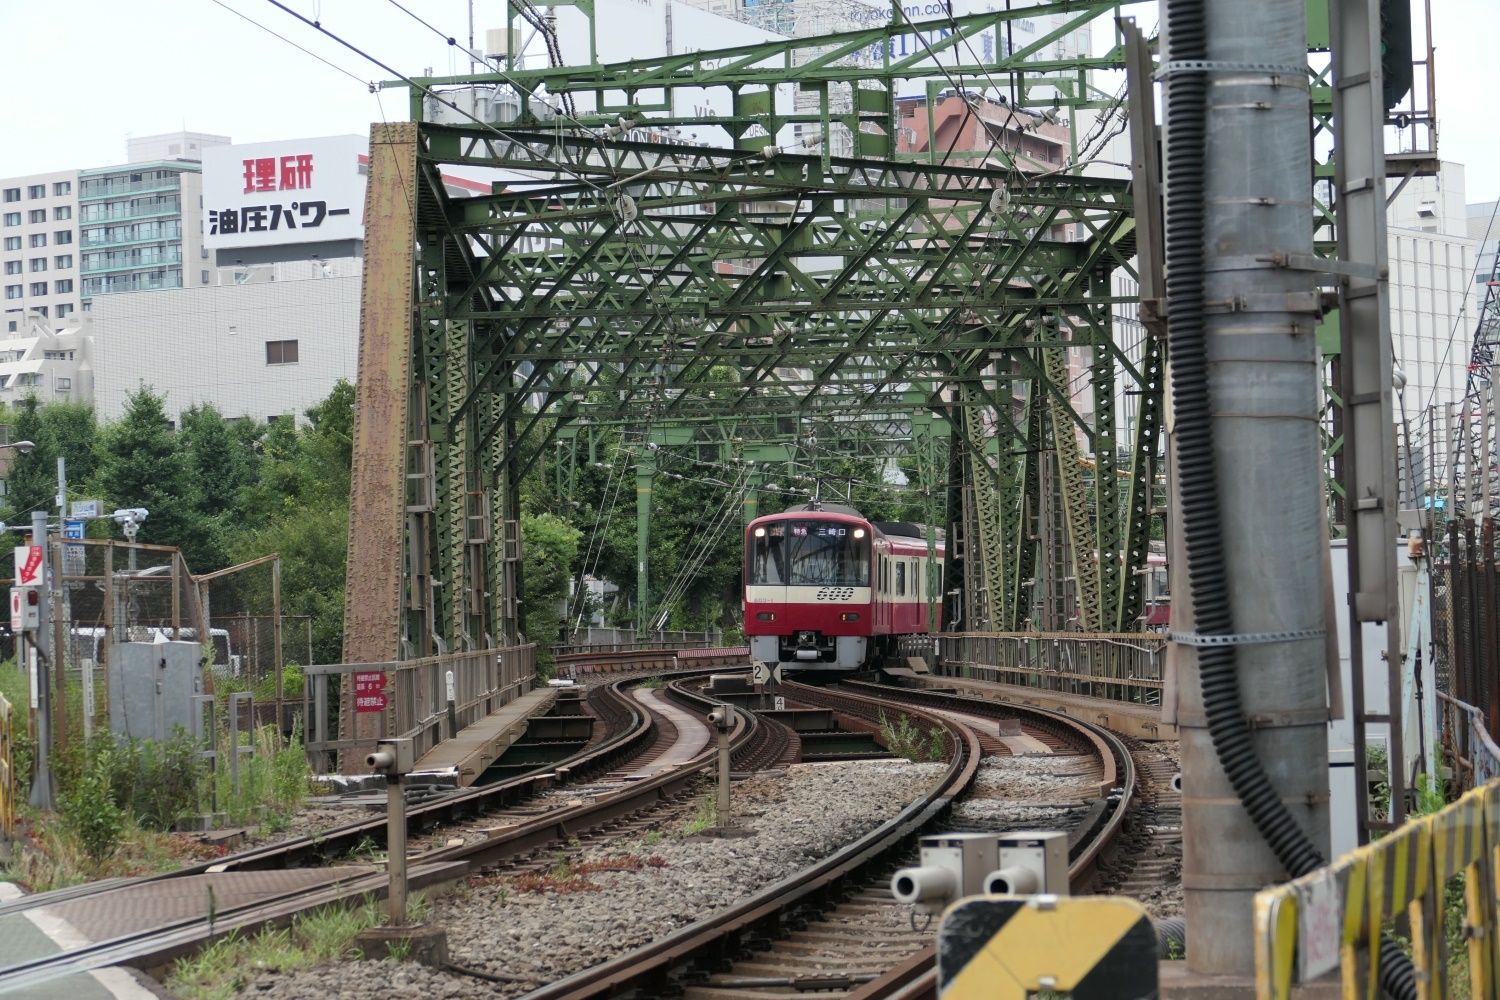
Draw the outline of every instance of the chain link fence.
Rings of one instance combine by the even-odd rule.
[[[222,714],[233,694],[249,693],[256,725],[275,724],[284,735],[299,727],[303,701],[302,668],[311,658],[311,620],[306,616],[280,616],[279,559],[274,555],[240,566],[195,578],[177,548],[120,541],[50,538],[48,556],[57,586],[51,591],[46,642],[57,654],[44,663],[32,653],[32,670],[48,669],[54,691],[64,692],[54,711],[58,744],[111,727],[111,685],[119,682],[123,665],[115,663],[122,643],[196,642],[201,651],[192,692],[167,692],[167,697],[194,699],[194,732],[210,703]],[[8,636],[9,653],[15,649],[14,636]]]
[[[1492,740],[1499,736],[1500,706],[1500,569],[1496,560],[1494,520],[1486,517],[1480,525],[1470,518],[1451,519],[1434,541],[1433,570],[1431,579],[1432,637],[1435,677],[1440,697],[1447,703],[1460,705],[1472,713],[1472,718],[1462,719],[1450,711],[1442,714],[1442,738],[1446,750],[1452,758],[1466,764],[1483,737]]]

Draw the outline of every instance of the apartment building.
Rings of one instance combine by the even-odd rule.
[[[203,246],[200,216],[202,200],[202,164],[184,160],[157,160],[80,171],[78,175],[79,231],[83,308],[89,309],[95,297],[116,292],[192,287],[211,284],[211,267]]]
[[[79,171],[65,170],[0,180],[0,285],[3,289],[3,334],[17,334],[26,323],[29,314],[61,321],[80,309],[80,276],[77,239]]]

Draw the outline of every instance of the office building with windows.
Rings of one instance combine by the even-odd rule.
[[[14,335],[28,324],[27,316],[42,316],[52,320],[63,320],[79,310],[81,290],[77,240],[79,171],[65,170],[0,180],[0,283],[4,325],[0,333]]]

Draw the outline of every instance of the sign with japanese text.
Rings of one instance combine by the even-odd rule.
[[[43,554],[41,545],[15,546],[14,553],[14,581],[17,586],[36,586],[42,584],[42,572]]]
[[[205,246],[211,249],[261,247],[300,243],[362,239],[365,171],[359,159],[367,150],[368,139],[354,135],[213,147],[203,150],[203,229]]]
[[[355,707],[357,713],[368,713],[384,711],[387,706],[387,697],[385,693],[386,676],[383,672],[368,671],[354,673],[354,685]]]

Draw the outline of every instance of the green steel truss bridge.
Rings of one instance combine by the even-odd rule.
[[[784,462],[920,456],[924,488],[947,495],[949,584],[962,592],[948,612],[968,630],[1067,627],[1110,632],[1136,628],[1158,468],[1162,371],[1156,338],[1122,345],[1111,316],[1136,300],[1112,294],[1112,272],[1129,273],[1148,222],[1136,219],[1129,180],[1095,176],[1068,165],[1043,172],[1008,155],[1003,135],[985,152],[898,154],[897,88],[1005,92],[1014,105],[1072,119],[1071,162],[1088,156],[1078,124],[1119,108],[1122,97],[1092,88],[1089,71],[1124,67],[1125,46],[1096,59],[1047,60],[1057,38],[1082,23],[1113,34],[1116,3],[1063,0],[1022,10],[630,62],[409,80],[414,121],[372,129],[345,661],[384,661],[514,639],[521,627],[517,482],[548,448],[578,448],[598,428],[619,428],[634,443],[644,515],[655,467],[648,447],[710,450],[743,468],[750,497]],[[521,115],[505,124],[434,124],[421,119],[457,87],[514,87]],[[1063,15],[1037,43],[983,64],[974,58],[977,33],[1015,16]],[[495,178],[488,194],[450,197],[441,174],[450,167]],[[683,116],[681,94],[719,91],[730,114]],[[896,60],[891,40],[916,30],[924,41],[920,54]],[[674,128],[712,125],[720,145],[688,144]],[[1129,439],[1115,414],[1125,397],[1135,400]],[[854,53],[884,52],[874,65],[850,66]],[[854,156],[829,152],[843,134]],[[802,99],[777,100],[788,86]]]

